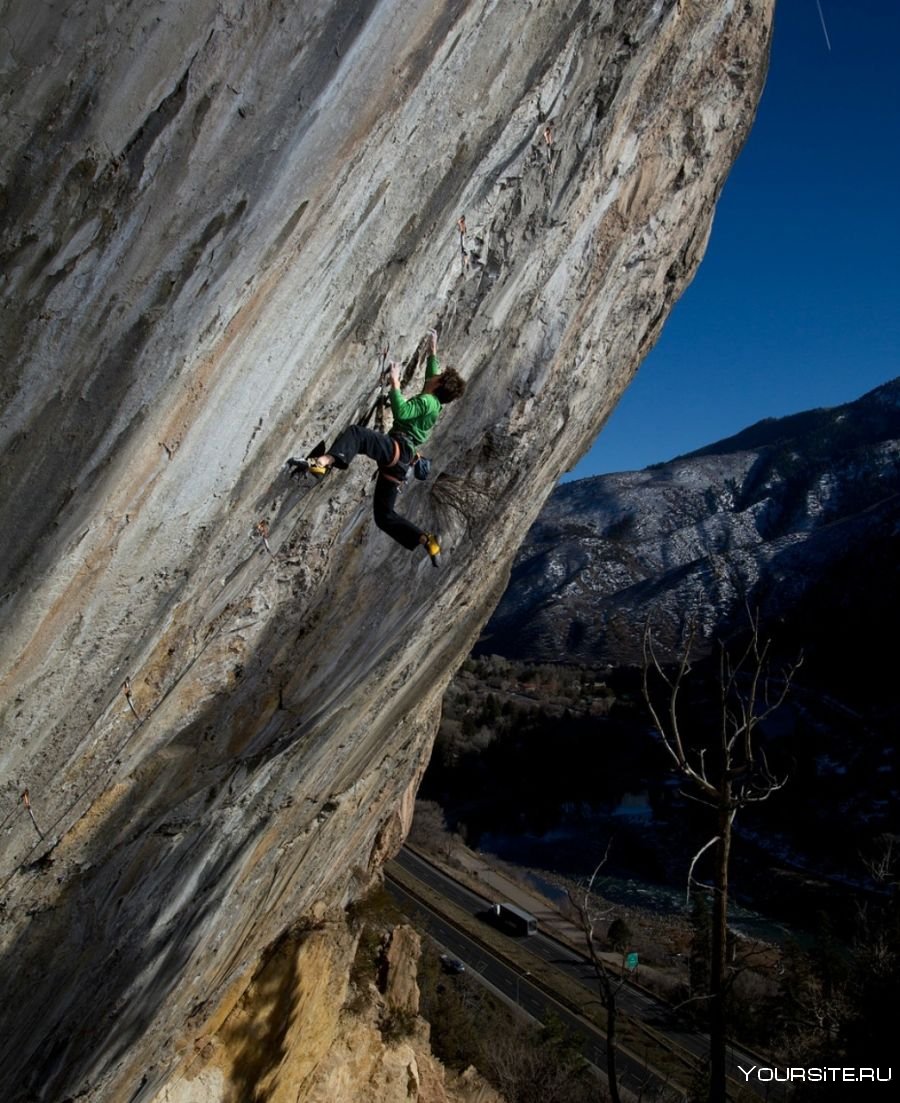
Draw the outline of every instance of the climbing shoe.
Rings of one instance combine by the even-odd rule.
[[[440,563],[440,556],[441,550],[438,535],[426,533],[425,538],[424,545],[434,567],[439,567]]]
[[[310,474],[318,478],[324,477],[328,472],[329,468],[323,464],[316,463],[314,459],[291,458],[287,461],[290,477],[298,477],[302,475]]]

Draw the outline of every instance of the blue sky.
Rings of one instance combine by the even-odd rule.
[[[900,0],[820,0],[831,49],[826,42],[816,0],[778,0],[769,77],[751,134],[725,185],[717,210],[707,253],[694,280],[672,312],[658,341],[589,453],[565,479],[644,467],[719,440],[762,418],[844,403],[900,373]]]

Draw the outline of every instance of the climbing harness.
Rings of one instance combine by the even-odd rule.
[[[402,485],[408,478],[412,467],[419,458],[418,454],[412,447],[410,443],[404,436],[397,434],[390,437],[393,448],[392,456],[389,462],[378,466],[378,472],[379,476],[397,484]],[[413,452],[412,460],[405,464],[400,462],[403,443]]]
[[[404,435],[399,434],[389,434],[393,447],[392,457],[388,463],[378,465],[378,474],[390,481],[401,485],[409,479],[410,475],[420,481],[426,481],[430,475],[431,467],[431,460],[421,455]],[[412,452],[410,460],[406,463],[402,463],[400,458],[403,444]]]

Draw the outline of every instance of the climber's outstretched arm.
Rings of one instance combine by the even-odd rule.
[[[437,357],[437,331],[433,329],[430,332],[429,351],[426,362],[426,368],[425,377],[426,381],[436,375],[440,374],[440,363]]]
[[[400,369],[401,365],[395,361],[390,361],[388,368],[389,382],[392,390],[400,390]]]

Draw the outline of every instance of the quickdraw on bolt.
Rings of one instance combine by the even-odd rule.
[[[29,791],[27,788],[23,791],[21,799],[41,840],[44,840],[45,836],[37,824],[31,804],[29,795]]]
[[[269,526],[267,520],[261,519],[255,527],[255,531],[259,535],[266,550],[273,559],[275,558],[268,541],[269,533]]]
[[[387,365],[388,346],[385,346],[382,351],[379,373],[379,392],[375,402],[375,422],[377,430],[385,433],[387,425],[388,388]]]
[[[122,687],[128,704],[131,710],[140,723],[142,720],[135,705],[132,693],[130,680],[126,678]]]
[[[469,254],[465,244],[465,239],[467,231],[465,215],[461,215],[457,224],[460,237],[460,244],[462,268],[463,274],[469,268]]]

